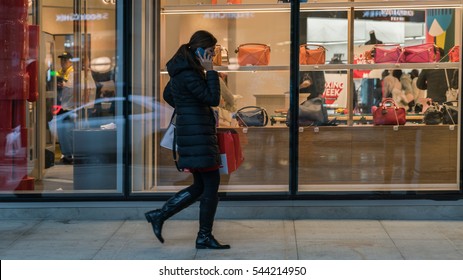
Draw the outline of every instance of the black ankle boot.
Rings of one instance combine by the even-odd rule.
[[[209,233],[210,234],[205,235],[202,233],[198,233],[198,235],[196,241],[196,249],[230,249],[230,245],[225,245],[221,244],[215,239],[213,235]]]
[[[181,190],[172,197],[164,204],[162,208],[150,211],[145,213],[145,217],[148,222],[151,223],[153,231],[155,235],[161,243],[164,243],[164,239],[162,236],[162,228],[164,221],[190,205],[197,199],[194,197],[186,190]]]
[[[230,245],[225,245],[221,244],[216,240],[212,234],[212,229],[215,215],[218,203],[218,198],[211,199],[207,199],[203,198],[200,205],[200,225],[199,230],[196,241],[196,249],[230,249]]]

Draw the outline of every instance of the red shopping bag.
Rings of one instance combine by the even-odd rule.
[[[244,160],[241,147],[238,133],[234,130],[225,130],[227,131],[217,133],[219,147],[221,158],[222,164],[220,167],[220,174],[230,174],[236,170],[237,170]]]

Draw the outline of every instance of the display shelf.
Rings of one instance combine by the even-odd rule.
[[[385,5],[389,9],[425,9],[462,8],[463,4],[462,0],[436,1],[392,1],[388,0],[378,1],[315,1],[307,3],[300,3],[300,12],[309,11],[338,10],[347,10],[354,8],[359,10],[376,9],[384,9]],[[276,3],[274,4],[242,4],[220,5],[203,4],[193,5],[163,6],[160,13],[166,15],[171,14],[190,14],[213,13],[244,13],[251,12],[256,13],[283,12],[290,13],[290,3]]]
[[[332,70],[332,71],[339,70],[363,70],[386,69],[459,69],[460,63],[458,62],[446,62],[442,63],[390,63],[368,64],[331,64],[309,65],[301,65],[299,69],[302,71]]]
[[[331,71],[354,70],[363,70],[386,69],[459,69],[460,63],[456,62],[447,62],[445,63],[399,63],[365,64],[329,64],[307,65],[300,65],[299,70],[302,71]],[[263,72],[276,71],[289,71],[289,66],[239,66],[232,65],[231,67],[225,66],[214,66],[214,70],[222,72],[258,72],[265,71]],[[167,74],[167,69],[161,70],[161,74]]]

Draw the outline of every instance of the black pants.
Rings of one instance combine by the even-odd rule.
[[[201,196],[205,199],[217,199],[218,194],[218,190],[220,183],[220,172],[217,168],[217,170],[205,172],[193,172],[194,181],[192,185],[186,188],[186,189],[193,197],[198,198]]]

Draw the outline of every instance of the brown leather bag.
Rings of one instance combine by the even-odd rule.
[[[238,63],[240,66],[255,65],[268,65],[270,61],[270,46],[265,44],[255,43],[249,43],[245,44],[241,44],[235,51],[237,54]]]
[[[215,56],[213,58],[213,65],[217,66],[221,66],[225,61],[228,65],[229,59],[228,54],[228,50],[220,45],[216,45],[214,52],[215,52]],[[223,55],[225,52],[225,56]]]
[[[300,46],[299,57],[299,63],[302,65],[321,64],[325,64],[326,58],[326,49],[322,45],[310,44],[301,44]]]

